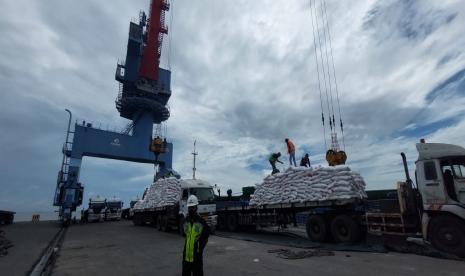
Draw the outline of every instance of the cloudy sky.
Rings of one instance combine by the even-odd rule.
[[[313,164],[323,164],[324,144],[312,23],[310,0],[254,1],[201,0],[191,1],[174,0],[171,9],[170,39],[165,39],[162,65],[172,69],[171,117],[167,123],[169,140],[175,144],[174,168],[186,178],[191,177],[192,158],[190,153],[194,139],[198,141],[198,177],[219,185],[225,191],[228,187],[239,193],[241,187],[258,183],[269,170],[266,157],[270,152],[285,151],[284,138],[291,137],[298,147],[297,159],[305,152],[310,153]],[[415,143],[422,137],[431,142],[447,142],[465,146],[465,35],[465,2],[458,0],[433,1],[393,0],[371,0],[343,1],[327,0],[326,5],[342,113],[345,124],[345,143],[349,166],[363,174],[368,189],[393,188],[396,180],[404,179],[399,152],[407,152],[410,162],[416,158]],[[118,85],[114,78],[116,62],[125,56],[129,21],[143,9],[147,10],[149,0],[126,1],[0,0],[0,130],[0,208],[21,211],[52,211],[52,202],[67,122],[66,107],[72,111],[75,119],[85,120],[109,129],[122,129],[128,122],[117,114],[114,103]],[[108,197],[117,196],[126,200],[142,193],[153,177],[153,167],[149,165],[84,157],[81,175],[86,195],[97,194]],[[316,0],[317,12],[321,2]]]

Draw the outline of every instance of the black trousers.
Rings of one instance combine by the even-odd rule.
[[[182,276],[203,276],[203,265],[202,256],[199,257],[201,258],[195,258],[194,257],[195,261],[191,263],[183,260],[182,269]]]
[[[269,161],[272,167],[272,174],[278,173],[279,171],[276,167],[275,162]]]
[[[272,167],[273,172],[275,169],[276,171],[276,167],[274,162],[270,161],[269,161]]]

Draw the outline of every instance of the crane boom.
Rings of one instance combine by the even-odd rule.
[[[169,4],[167,0],[152,0],[150,6],[150,11],[148,24],[145,35],[145,43],[143,47],[143,52],[139,72],[139,77],[151,80],[158,80],[158,73],[162,48],[163,34],[167,34],[168,30],[165,24],[165,11],[169,11]]]

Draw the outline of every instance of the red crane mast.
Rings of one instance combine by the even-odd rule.
[[[169,4],[168,0],[152,0],[150,6],[150,11],[149,18],[146,30],[146,42],[143,49],[141,62],[139,70],[139,77],[151,80],[158,80],[158,73],[162,48],[163,34],[167,34],[168,30],[165,24],[165,12],[169,10]]]

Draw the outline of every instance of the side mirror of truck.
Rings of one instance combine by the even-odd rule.
[[[77,199],[78,205],[81,205],[83,200],[83,188],[79,182],[79,186],[81,186],[77,191]]]

